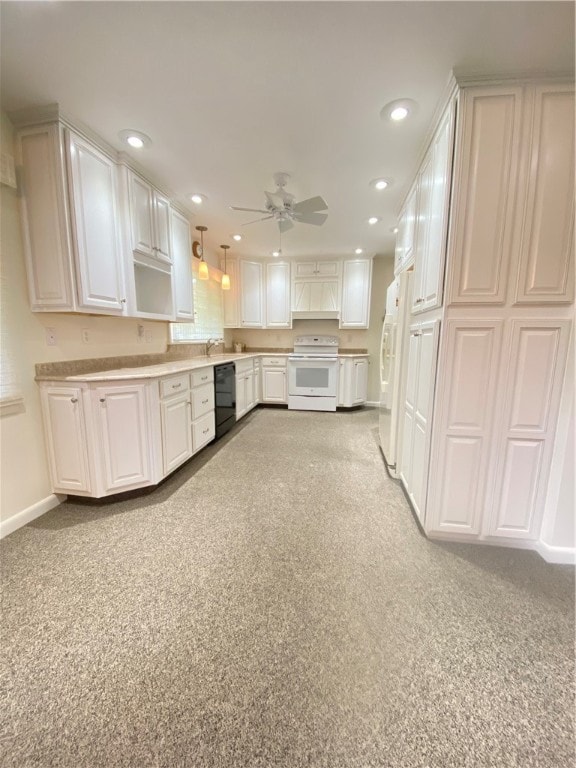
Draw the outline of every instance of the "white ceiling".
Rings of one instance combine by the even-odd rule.
[[[329,205],[329,218],[323,227],[299,225],[283,237],[284,255],[341,255],[361,246],[367,253],[391,254],[395,238],[391,232],[435,108],[453,68],[480,73],[554,72],[574,70],[574,4],[570,2],[51,2],[1,2],[2,85],[2,106],[6,111],[55,102],[121,150],[118,131],[134,127],[150,136],[154,144],[142,152],[129,150],[184,203],[188,194],[199,191],[208,197],[201,211],[188,201],[195,223],[208,225],[207,245],[232,244],[230,253],[265,256],[278,246],[278,227],[272,220],[241,228],[253,215],[230,211],[229,205],[262,208],[265,189],[273,191],[272,173],[285,170],[293,176],[287,189],[299,199],[321,194]],[[403,96],[417,101],[418,113],[406,124],[394,125],[379,119],[383,104]],[[371,178],[391,177],[395,184],[380,194],[368,186]],[[365,221],[370,215],[383,218],[372,228]],[[230,239],[235,231],[244,234],[240,245]]]

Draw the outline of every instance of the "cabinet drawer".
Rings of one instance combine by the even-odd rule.
[[[214,371],[213,367],[205,367],[191,373],[192,388],[198,386],[214,381]]]
[[[265,367],[286,367],[286,357],[262,357],[262,365]]]
[[[211,382],[200,387],[193,389],[191,394],[192,412],[193,421],[209,412],[214,410],[214,387]]]
[[[188,373],[174,376],[160,380],[160,395],[162,399],[186,392],[190,386],[190,378]]]
[[[254,366],[254,362],[252,358],[248,359],[235,361],[235,371],[237,375],[252,371]]]
[[[196,420],[192,423],[193,451],[196,452],[207,443],[211,441],[215,436],[215,416],[213,411],[205,415]]]

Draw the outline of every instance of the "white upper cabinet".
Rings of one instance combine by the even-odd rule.
[[[529,146],[527,150],[529,181],[524,205],[520,251],[520,263],[515,295],[516,303],[566,303],[574,300],[574,291],[574,89],[572,85],[543,85],[534,88],[533,107]]]
[[[117,167],[111,159],[86,140],[54,123],[17,130],[16,146],[17,160],[21,170],[22,185],[21,196],[23,233],[31,306],[34,311],[74,311],[120,315],[125,313],[124,279],[119,231],[119,219],[117,203]]]
[[[523,87],[503,86],[463,89],[459,104],[459,143],[461,147],[455,170],[455,187],[450,244],[449,300],[450,304],[505,304],[510,262],[517,261],[513,252],[514,208],[517,196],[519,164],[521,145],[521,121],[524,102]]]
[[[331,260],[333,261],[301,262],[296,262],[294,266],[294,278],[305,277],[338,277],[340,274],[340,261]]]
[[[271,328],[291,328],[290,295],[291,286],[290,277],[290,263],[272,262],[266,264],[266,327]]]
[[[247,327],[260,328],[264,327],[263,284],[263,264],[259,262],[244,260],[240,260],[239,264],[240,270],[240,327]]]
[[[414,311],[424,311],[440,306],[442,302],[442,296],[450,199],[454,120],[454,104],[452,103],[443,118],[431,144],[420,178],[420,196],[418,206],[418,219],[416,239],[415,273],[414,282]]]
[[[171,264],[170,221],[170,205],[169,200],[156,190],[146,181],[131,170],[127,168],[128,203],[130,222],[131,248],[135,256],[139,254],[146,256],[167,264]]]
[[[173,286],[175,319],[194,323],[193,285],[192,268],[192,258],[190,228],[188,220],[171,208],[170,214],[173,263]]]
[[[372,264],[372,259],[357,259],[343,262],[342,294],[340,322],[340,328],[368,328],[369,322]]]
[[[117,194],[117,167],[115,163],[89,143],[73,133],[66,131],[69,164],[74,240],[76,245],[78,304],[83,308],[122,312],[125,304],[118,211]]]
[[[222,292],[223,296],[223,328],[236,328],[240,327],[239,318],[239,292],[238,277],[239,273],[238,264],[236,260],[228,258],[226,261],[226,271],[230,278],[230,289]],[[224,261],[221,261],[220,266],[221,270],[224,271]]]
[[[396,239],[395,262],[395,274],[405,270],[414,263],[414,252],[417,196],[418,188],[416,181],[410,191],[400,215],[398,223],[398,230]]]

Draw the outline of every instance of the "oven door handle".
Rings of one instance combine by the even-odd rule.
[[[335,362],[339,361],[337,357],[315,357],[306,356],[302,357],[288,357],[289,362],[295,363],[308,362]]]

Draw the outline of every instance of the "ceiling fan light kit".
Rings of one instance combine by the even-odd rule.
[[[266,200],[264,209],[257,209],[231,206],[232,210],[264,214],[263,217],[247,222],[242,226],[273,219],[278,223],[278,227],[281,234],[293,228],[296,223],[308,224],[316,226],[322,226],[327,218],[327,213],[322,213],[329,208],[322,197],[318,196],[295,203],[295,197],[284,189],[290,177],[288,173],[278,172],[273,177],[278,188],[273,192],[264,192]]]

